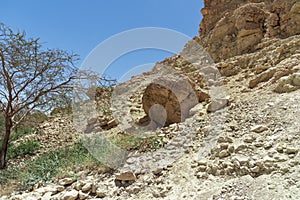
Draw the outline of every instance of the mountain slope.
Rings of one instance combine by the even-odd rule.
[[[62,178],[47,186],[33,189],[34,191],[17,194],[1,199],[28,199],[32,198],[57,199],[85,199],[92,198],[115,199],[275,199],[300,199],[300,123],[298,119],[300,115],[300,72],[300,47],[299,12],[300,2],[295,0],[289,1],[275,0],[262,1],[258,0],[246,1],[207,0],[202,11],[204,16],[201,26],[201,35],[193,39],[203,45],[216,63],[209,66],[201,66],[203,59],[191,43],[187,44],[181,55],[175,56],[157,64],[152,72],[135,77],[121,86],[126,88],[134,84],[139,85],[150,73],[158,73],[162,64],[169,66],[189,78],[195,90],[202,91],[201,95],[209,94],[209,98],[202,99],[195,107],[190,110],[189,115],[183,122],[173,124],[153,131],[162,139],[163,147],[157,150],[151,149],[144,151],[131,151],[124,165],[117,170],[106,173],[94,171],[82,171],[74,178]],[[142,100],[144,88],[127,98],[132,116],[137,120],[143,117]],[[120,133],[120,126],[109,129],[110,134]],[[119,104],[120,111],[128,105]],[[213,103],[217,104],[215,109],[211,109]],[[214,78],[204,79],[205,76]]]

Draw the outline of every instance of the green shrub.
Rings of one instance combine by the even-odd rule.
[[[44,113],[40,111],[37,110],[33,112],[27,116],[21,124],[22,127],[34,127],[44,122],[48,119],[48,116]]]
[[[68,174],[71,170],[75,170],[77,168],[98,167],[102,164],[94,158],[81,143],[76,143],[74,145],[56,150],[53,150],[42,154],[35,159],[31,161],[27,161],[26,165],[21,168],[11,168],[0,170],[0,183],[4,185],[11,182],[19,182],[23,187],[20,189],[30,189],[35,184],[40,182],[44,182],[50,180],[56,176],[64,174]],[[19,155],[25,155],[33,152],[38,148],[39,144],[35,141],[28,141],[17,146],[14,146],[9,149],[8,155],[12,158]]]
[[[26,176],[23,182],[26,187],[30,187],[39,182],[47,181],[51,179],[57,175],[65,172],[69,169],[75,168],[79,166],[83,166],[87,165],[91,163],[93,164],[100,165],[100,163],[94,158],[89,153],[86,149],[80,142],[69,147],[66,147],[62,149],[56,150],[51,151],[43,154],[33,161],[29,162],[26,167]]]
[[[40,149],[40,143],[34,140],[29,140],[16,146],[12,145],[14,146],[9,147],[8,151],[7,156],[8,159],[15,158],[19,156],[22,157],[26,155],[34,155],[36,151]]]
[[[13,167],[13,168],[8,169],[4,169],[0,170],[0,184],[3,185],[7,183],[11,180],[16,180],[20,179],[21,175],[20,171],[18,170],[20,169],[17,169]]]
[[[72,106],[70,105],[63,107],[57,107],[53,109],[50,113],[51,116],[58,116],[62,115],[60,116],[68,115],[72,113]]]
[[[161,148],[163,147],[162,137],[153,136],[146,138],[142,138],[130,135],[124,134],[120,134],[112,138],[113,143],[114,143],[119,147],[128,151],[136,150],[143,151],[149,151]]]
[[[30,155],[34,155],[35,151],[41,148],[38,142],[34,140],[30,140],[20,144],[17,146],[12,145],[12,142],[17,140],[25,136],[26,135],[33,133],[33,129],[31,128],[21,128],[19,129],[18,129],[11,134],[8,146],[7,157],[8,159],[17,157],[18,156]],[[0,138],[0,139],[0,151],[2,148],[3,137]]]
[[[32,134],[34,131],[34,129],[30,127],[25,127],[21,128],[18,128],[12,132],[12,133],[10,137],[10,142],[16,141],[17,140],[21,138],[26,135]]]

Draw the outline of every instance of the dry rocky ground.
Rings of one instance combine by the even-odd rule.
[[[104,173],[100,171],[82,171],[77,174],[77,178],[72,177],[59,179],[48,185],[35,187],[33,191],[17,192],[8,196],[1,197],[0,199],[63,199],[67,200],[84,199],[228,199],[236,200],[277,199],[300,199],[300,123],[297,118],[300,114],[300,58],[300,33],[299,29],[300,1],[229,1],[219,0],[205,1],[206,8],[202,10],[204,19],[201,25],[202,30],[200,38],[216,62],[203,67],[203,57],[199,56],[199,50],[188,44],[180,56],[175,56],[157,64],[151,74],[158,73],[162,63],[187,76],[198,98],[199,102],[191,109],[183,122],[176,123],[154,130],[155,134],[162,138],[164,146],[160,149],[146,152],[130,152],[123,165],[116,170]],[[135,122],[144,117],[145,113],[143,109],[145,98],[143,99],[145,88],[132,94],[121,94],[115,106],[121,111],[116,113],[119,118],[126,121],[128,112]],[[141,85],[148,73],[136,77],[120,86],[120,88]],[[253,30],[259,38],[253,39],[254,35],[247,39],[239,30]],[[215,37],[225,37],[227,33],[232,36],[227,44],[219,44],[221,40],[213,39]],[[120,132],[121,127],[109,126],[109,133]],[[55,134],[46,134],[50,136],[45,145],[51,145],[51,141],[56,141]],[[154,87],[145,93],[157,95],[161,91]],[[71,127],[59,119],[55,127]],[[51,129],[55,123],[55,118],[53,122],[42,125],[45,129]],[[167,90],[159,94],[172,99]],[[277,22],[270,22],[275,12],[278,17]],[[178,105],[172,104],[167,109],[176,109]],[[182,101],[191,98],[189,94],[179,100]],[[239,44],[248,48],[242,50],[236,47]],[[225,16],[212,17],[217,12]],[[219,50],[214,49],[212,45],[220,45]],[[109,120],[102,125],[107,127]],[[223,32],[220,27],[227,27]],[[261,22],[264,26],[256,25]],[[237,38],[232,37],[236,34]]]

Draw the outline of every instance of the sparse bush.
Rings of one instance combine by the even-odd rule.
[[[13,145],[9,148],[7,156],[9,158],[15,158],[19,156],[22,157],[26,155],[34,155],[36,151],[40,149],[40,143],[34,140],[29,140],[16,146],[13,146]]]
[[[21,190],[30,189],[36,184],[42,182],[48,181],[52,179],[57,176],[68,174],[70,171],[83,168],[100,167],[101,163],[92,156],[84,146],[80,143],[77,143],[71,146],[47,152],[40,155],[34,160],[28,161],[24,167],[16,169],[15,168],[11,168],[0,170],[0,184],[4,186],[6,184],[12,182],[21,184]],[[8,156],[11,158],[15,158],[17,156],[21,156],[33,154],[40,147],[37,141],[32,140],[20,144],[20,145],[11,147],[8,152]]]
[[[154,136],[146,138],[141,138],[130,135],[125,134],[121,135],[122,134],[115,136],[112,140],[117,146],[128,151],[136,150],[141,151],[141,152],[154,150],[163,147],[163,144],[162,139],[163,138]]]
[[[58,107],[53,109],[50,114],[52,116],[59,116],[68,115],[72,114],[72,106],[70,105],[63,107]]]
[[[15,141],[25,136],[26,135],[32,134],[34,131],[34,129],[30,127],[25,127],[23,128],[19,128],[12,132],[11,138],[11,142]]]
[[[40,111],[37,110],[35,111],[30,114],[20,123],[19,127],[35,127],[41,123],[45,122],[48,118],[48,116],[44,113]]]
[[[20,179],[21,175],[20,171],[18,170],[20,169],[13,168],[9,168],[11,169],[0,170],[0,185],[2,185],[2,186],[9,182],[11,180],[16,180]]]
[[[17,140],[25,136],[26,135],[33,133],[34,129],[30,128],[20,128],[13,132],[11,136],[10,146],[7,153],[7,157],[10,158],[14,158],[18,156],[31,155],[33,155],[35,151],[39,149],[40,147],[39,143],[37,141],[31,140],[25,142],[20,144],[17,146],[12,145],[12,142]],[[3,138],[0,138],[0,143],[2,143]],[[2,147],[0,145],[0,151]]]
[[[26,167],[26,175],[23,181],[24,186],[29,187],[29,188],[35,184],[39,182],[43,182],[47,181],[51,179],[57,175],[64,173],[67,169],[71,169],[80,166],[84,166],[92,163],[98,165],[100,165],[99,161],[92,157],[89,153],[81,143],[77,143],[69,147],[63,148],[64,149],[55,150],[48,152],[40,156],[35,160],[28,163]]]

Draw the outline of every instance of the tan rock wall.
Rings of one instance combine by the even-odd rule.
[[[229,0],[205,0],[205,7],[200,11],[203,15],[203,19],[200,25],[200,35],[197,39],[208,51],[216,62],[222,60],[238,55],[241,55],[245,53],[250,53],[255,51],[257,45],[266,40],[274,38],[286,38],[291,36],[300,34],[300,0],[237,0],[233,1]]]

